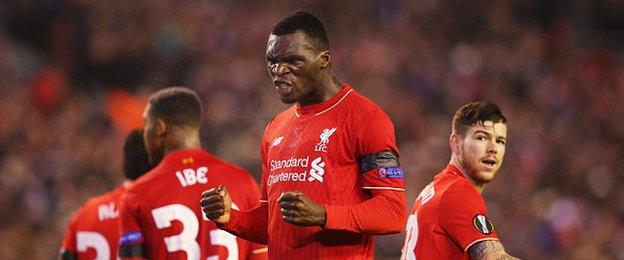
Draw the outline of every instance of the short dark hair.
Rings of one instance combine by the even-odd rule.
[[[317,17],[310,13],[305,11],[297,11],[290,14],[281,19],[274,27],[272,33],[277,36],[295,33],[299,31],[306,35],[310,39],[314,40],[316,46],[312,46],[318,51],[324,51],[329,49],[329,41],[324,27],[320,20]]]
[[[137,129],[132,131],[126,138],[123,150],[123,170],[124,174],[127,178],[131,180],[135,180],[147,172],[152,169],[153,165],[149,161],[147,152],[144,144],[143,135],[143,129]]]
[[[156,118],[162,119],[165,123],[180,126],[189,125],[198,128],[201,126],[202,118],[202,106],[200,98],[195,91],[184,87],[169,87],[160,90],[150,96],[148,100],[150,107],[149,113]]]
[[[474,126],[478,123],[482,123],[486,121],[491,121],[494,123],[501,123],[505,124],[507,120],[498,107],[498,106],[490,102],[480,101],[467,104],[461,107],[454,115],[452,125],[453,133],[460,135],[464,135],[470,126]]]

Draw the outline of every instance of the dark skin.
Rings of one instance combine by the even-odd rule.
[[[330,52],[319,48],[314,39],[311,39],[301,32],[282,35],[270,35],[267,45],[267,70],[282,101],[289,104],[295,103],[301,106],[311,105],[323,102],[336,95],[342,89],[343,84],[337,80],[331,69]],[[284,191],[278,200],[282,217],[285,221],[294,225],[305,227],[316,226],[324,227],[326,222],[326,214],[323,205],[317,203],[299,191]],[[200,202],[202,209],[208,218],[220,225],[224,225],[229,221],[231,212],[231,199],[225,186],[219,186],[208,190],[203,193]]]

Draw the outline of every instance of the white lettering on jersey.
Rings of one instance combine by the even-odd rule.
[[[267,186],[270,186],[276,183],[288,181],[295,182],[309,182],[318,181],[322,183],[324,179],[323,176],[325,172],[324,168],[326,164],[320,156],[316,158],[309,164],[309,157],[301,158],[296,158],[292,157],[285,160],[271,160],[270,164],[271,172],[267,179]],[[285,171],[277,173],[272,172],[281,169],[286,169],[295,167],[300,168],[307,168],[310,164],[310,168],[297,171]],[[309,170],[309,177],[308,174],[308,170]]]
[[[298,158],[292,157],[288,159],[278,160],[271,160],[270,163],[270,171],[278,170],[283,168],[300,167],[308,167],[309,161],[309,157],[302,158]]]
[[[185,187],[199,183],[206,184],[207,182],[206,174],[209,168],[205,167],[200,167],[195,170],[191,168],[184,169],[181,171],[176,171],[175,175],[183,187]]]
[[[420,198],[421,204],[422,205],[423,205],[434,197],[435,193],[434,187],[433,184],[429,184],[422,190],[418,197]]]
[[[335,132],[337,128],[335,127],[334,127],[330,129],[324,129],[320,135],[320,142],[315,145],[315,149],[314,150],[318,152],[318,151],[327,152],[327,144],[329,143],[329,139],[331,135]]]
[[[109,219],[114,219],[118,217],[119,213],[119,211],[115,209],[115,205],[112,201],[108,204],[103,204],[98,207],[98,217],[99,221],[103,221]]]

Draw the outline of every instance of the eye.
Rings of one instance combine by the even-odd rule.
[[[486,138],[486,137],[482,135],[478,135],[476,138],[476,140],[482,141],[487,139]]]
[[[502,145],[506,145],[506,141],[504,140],[497,140],[497,143]]]

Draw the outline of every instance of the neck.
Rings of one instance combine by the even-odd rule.
[[[165,141],[164,154],[165,156],[174,151],[179,150],[197,149],[201,148],[201,143],[199,135],[199,129],[197,129],[186,127],[181,127],[173,126]]]
[[[297,103],[302,106],[312,105],[314,104],[321,103],[330,99],[336,95],[341,91],[343,87],[343,83],[340,82],[334,75],[330,73],[330,75],[318,81],[318,86],[316,86],[317,91],[313,96],[314,98],[306,100],[307,101],[302,100]]]
[[[455,166],[462,174],[465,178],[471,182],[471,183],[479,193],[483,193],[482,192],[484,188],[484,184],[475,182],[467,173],[466,169],[463,167],[458,157],[454,153],[451,157],[449,164]]]

